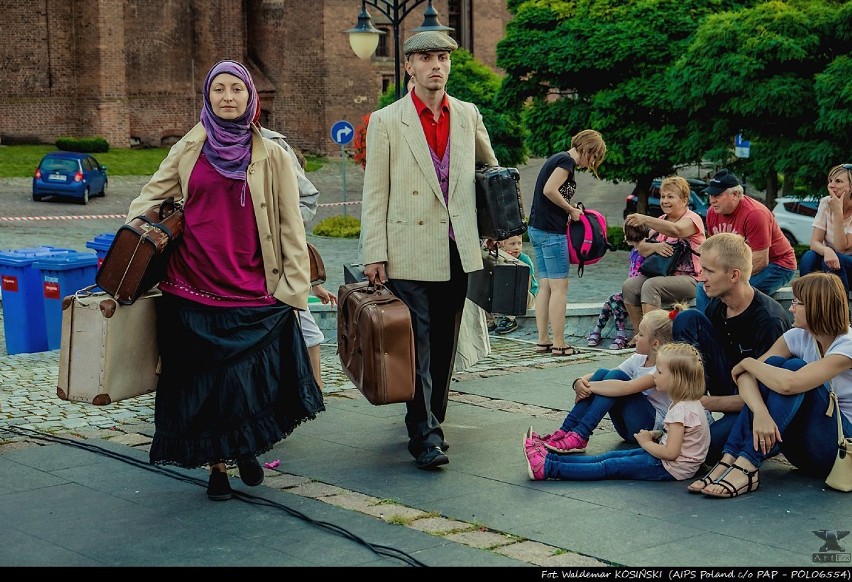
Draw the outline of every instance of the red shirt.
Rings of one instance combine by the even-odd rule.
[[[426,104],[412,91],[410,93],[414,105],[418,113],[421,123],[428,145],[435,153],[438,158],[442,159],[448,142],[450,126],[449,114],[450,112],[448,98],[445,92],[441,105],[441,117],[436,121],[432,112]]]
[[[794,270],[798,267],[794,250],[780,229],[771,211],[762,203],[744,195],[739,204],[731,215],[722,215],[715,212],[712,208],[708,209],[706,220],[708,237],[722,232],[730,232],[742,235],[753,250],[758,251],[769,249],[768,261],[785,268]]]

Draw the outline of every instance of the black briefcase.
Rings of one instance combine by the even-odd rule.
[[[526,315],[527,302],[530,280],[530,269],[525,263],[502,253],[498,257],[491,252],[482,258],[485,265],[484,269],[469,273],[468,282],[467,298],[488,312],[504,315]]]
[[[343,264],[344,276],[344,283],[346,284],[359,283],[367,280],[363,270],[364,265],[360,264]]]
[[[477,223],[480,237],[495,240],[504,240],[512,236],[519,236],[526,232],[527,228],[519,182],[520,175],[517,169],[478,164],[475,171],[476,193]]]

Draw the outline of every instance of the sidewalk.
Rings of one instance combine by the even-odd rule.
[[[848,496],[826,489],[822,482],[803,476],[779,459],[764,464],[759,491],[729,501],[687,494],[685,483],[529,481],[521,445],[522,435],[531,424],[540,433],[556,428],[573,402],[569,380],[601,367],[614,368],[631,352],[584,348],[587,320],[569,318],[566,335],[583,352],[563,359],[534,353],[534,321],[522,320],[520,328],[508,336],[492,336],[492,354],[454,379],[445,429],[451,463],[437,472],[418,471],[406,449],[403,405],[371,406],[341,373],[332,329],[321,349],[327,411],[297,429],[260,460],[273,464],[262,487],[246,488],[232,470],[236,499],[223,504],[206,500],[206,471],[158,468],[147,464],[147,450],[153,431],[154,394],[99,407],[57,399],[58,351],[0,356],[0,521],[3,525],[0,566],[243,566],[346,567],[350,566],[527,567],[537,580],[543,568],[628,566],[635,567],[814,566],[813,557],[823,545],[813,530],[852,530],[852,507]],[[569,308],[584,305],[593,314],[626,277],[626,252],[616,252],[586,270],[584,278],[570,277]],[[309,236],[321,251],[330,277],[325,287],[336,292],[343,279],[342,264],[357,261],[357,241]],[[591,439],[587,455],[625,446],[605,419]],[[98,228],[76,223],[74,237],[64,234],[63,246],[73,238],[82,246]],[[21,245],[20,229],[9,228],[9,247]]]
[[[153,430],[153,394],[99,407],[62,401],[55,396],[58,351],[0,357],[0,521],[3,525],[0,566],[437,566],[534,567],[538,579],[541,567],[637,567],[810,566],[822,543],[812,530],[852,530],[852,505],[844,494],[825,489],[823,482],[802,476],[779,460],[763,465],[760,491],[728,501],[687,494],[685,483],[529,481],[522,452],[521,437],[530,425],[543,432],[557,427],[573,399],[567,387],[569,380],[600,367],[615,367],[627,353],[587,349],[577,356],[562,358],[535,354],[529,340],[493,336],[491,355],[455,378],[445,428],[451,463],[438,472],[417,471],[405,448],[404,405],[371,406],[342,375],[332,337],[321,347],[327,411],[300,427],[260,460],[273,464],[262,487],[246,488],[232,470],[236,499],[226,503],[211,502],[205,497],[206,471],[156,468],[147,463],[147,449]],[[590,441],[588,455],[624,446],[605,420]]]

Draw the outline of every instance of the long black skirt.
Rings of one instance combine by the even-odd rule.
[[[289,306],[282,304],[265,307],[222,308],[206,306],[165,294],[158,300],[158,335],[162,367],[155,398],[155,432],[150,451],[150,462],[194,468],[209,464],[235,462],[262,454],[286,437],[302,422],[313,419],[325,409],[321,391],[314,378],[296,312]]]

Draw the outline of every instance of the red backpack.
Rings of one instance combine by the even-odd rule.
[[[616,247],[607,240],[607,225],[605,216],[596,210],[587,209],[580,201],[576,206],[584,212],[579,220],[568,222],[567,236],[570,264],[578,265],[577,271],[579,277],[583,277],[584,267],[598,262],[605,254],[607,250],[615,251]]]

